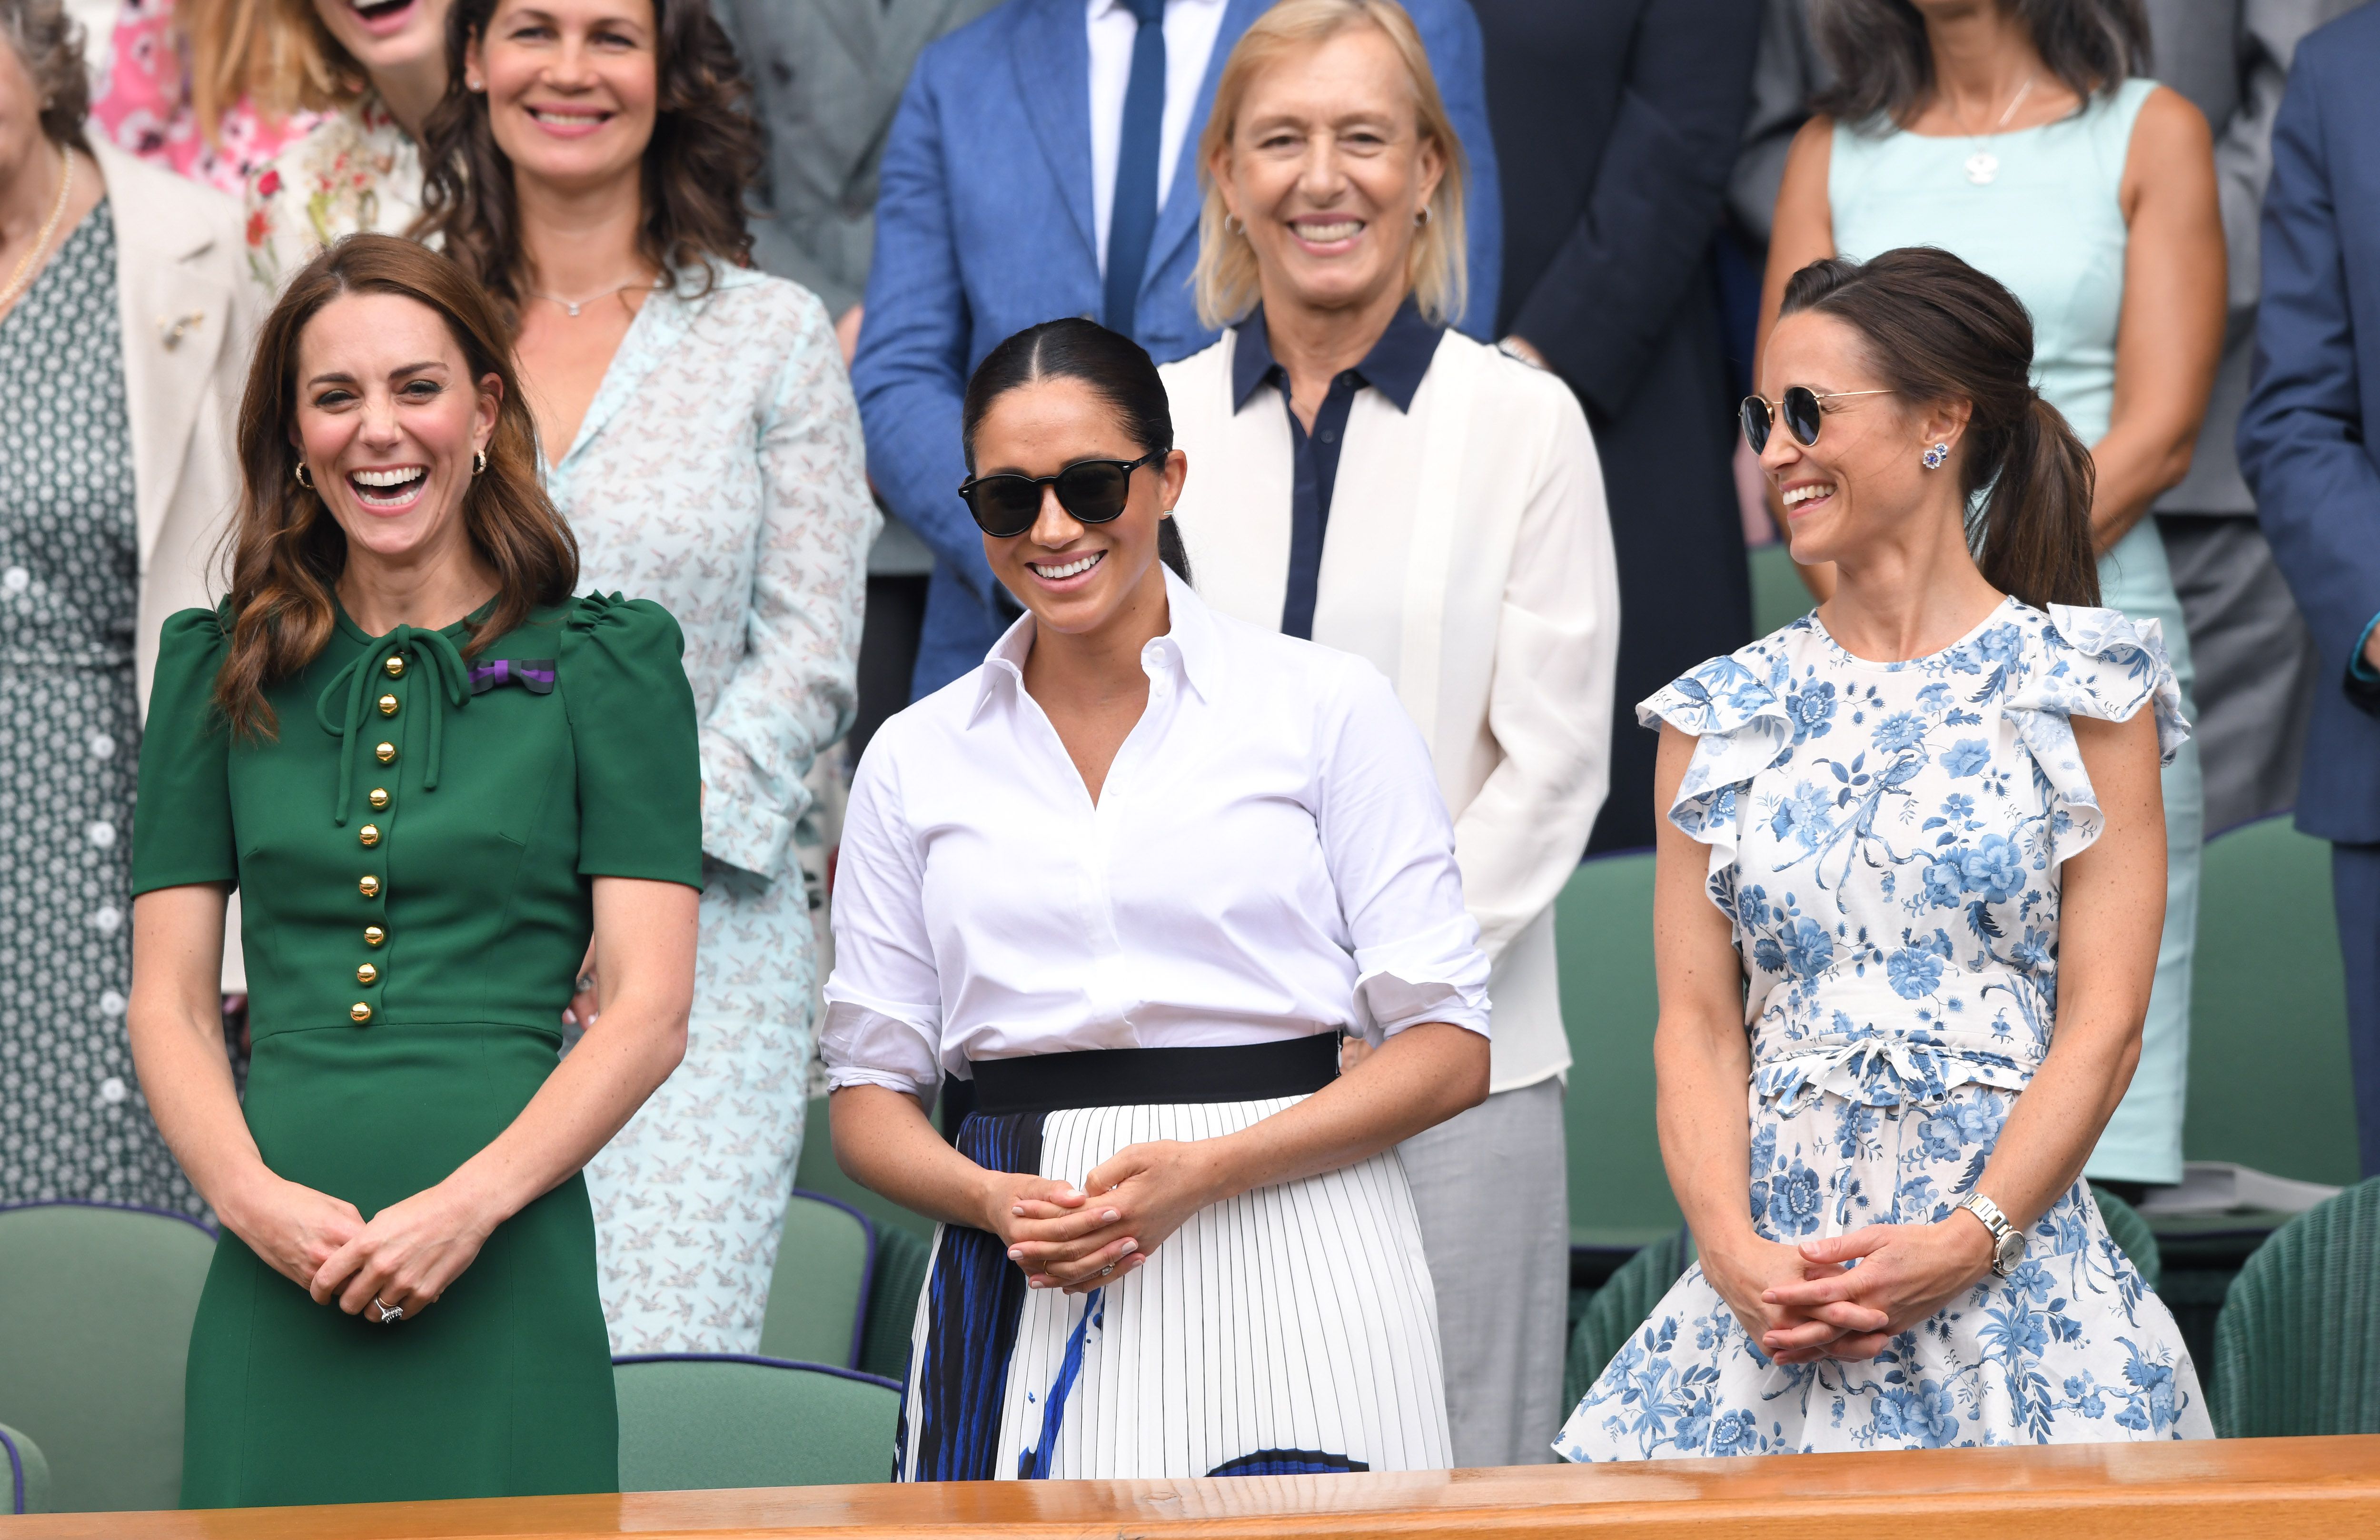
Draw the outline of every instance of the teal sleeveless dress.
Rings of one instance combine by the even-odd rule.
[[[1842,256],[1864,260],[1900,246],[1939,246],[1999,280],[2024,303],[2035,327],[2034,383],[2087,445],[2105,436],[2110,423],[2128,232],[2119,195],[2132,127],[2157,82],[2136,79],[2092,100],[2081,113],[2050,125],[1979,138],[1920,136],[1878,125],[1837,126],[1832,136],[1828,189],[1834,244]],[[2088,1164],[2087,1175],[2119,1181],[2172,1182],[2181,1174],[2191,988],[2204,818],[2198,748],[2187,743],[2162,773],[2168,847],[2168,908],[2139,1068]],[[2190,716],[2194,677],[2182,614],[2154,518],[2144,517],[2099,562],[2103,605],[2134,618],[2157,620]],[[1964,165],[1982,148],[1998,161],[1991,181],[1978,186]]]

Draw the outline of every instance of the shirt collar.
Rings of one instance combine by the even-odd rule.
[[[1223,671],[1222,647],[1212,612],[1170,567],[1163,569],[1169,605],[1169,631],[1148,643],[1143,651],[1144,665],[1170,659],[1185,682],[1204,701],[1212,702]],[[999,688],[1022,691],[1022,666],[1028,657],[1034,635],[1035,617],[1028,612],[1014,622],[987,653],[970,721],[977,719]]]
[[[1433,358],[1445,329],[1424,319],[1414,297],[1407,296],[1383,333],[1354,370],[1366,383],[1388,397],[1402,412],[1407,412]],[[1256,390],[1272,380],[1281,368],[1270,352],[1261,305],[1236,329],[1232,365],[1232,401],[1234,413],[1244,407]]]

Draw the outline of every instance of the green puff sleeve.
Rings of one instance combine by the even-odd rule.
[[[695,701],[683,665],[683,637],[676,621],[658,603],[591,595],[574,601],[565,623],[557,673],[573,738],[578,780],[579,874],[675,881],[699,890],[702,885],[699,747]]]
[[[164,622],[140,753],[131,860],[132,894],[181,885],[237,882],[237,855],[228,784],[229,727],[212,704],[212,692],[229,645],[223,620],[215,612],[192,608],[174,614]]]

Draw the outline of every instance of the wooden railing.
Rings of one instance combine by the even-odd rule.
[[[2287,1540],[2317,1535],[2380,1535],[2380,1436],[1776,1457],[1578,1468],[1549,1466],[1434,1473],[1125,1482],[965,1483],[665,1493],[166,1513],[85,1514],[0,1519],[0,1540],[463,1540],[467,1537],[722,1536],[1047,1537],[1255,1540],[1276,1537],[1641,1536],[1670,1540],[1845,1540],[1846,1536],[1983,1540],[2050,1534],[2059,1540],[2169,1540],[2198,1535]]]

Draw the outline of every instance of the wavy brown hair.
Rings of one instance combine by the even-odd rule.
[[[346,564],[347,538],[317,492],[295,480],[298,353],[306,327],[333,299],[354,294],[395,295],[435,310],[465,357],[473,382],[494,374],[502,391],[485,470],[469,480],[461,510],[472,546],[500,580],[492,613],[474,628],[467,656],[521,623],[533,609],[566,600],[577,582],[578,556],[574,535],[546,496],[540,479],[535,426],[513,365],[507,330],[490,297],[450,260],[407,239],[365,233],[346,237],[322,252],[292,279],[259,333],[238,418],[237,443],[244,485],[234,530],[229,615],[230,649],[215,681],[214,700],[237,732],[270,737],[276,726],[265,691],[310,665],[326,644],[334,624],[334,588]]]
[[[2030,314],[2005,285],[1945,249],[1913,247],[1890,249],[1867,261],[1824,258],[1795,272],[1785,287],[1780,315],[1812,311],[1834,317],[1856,330],[1881,383],[1911,404],[1968,402],[1972,411],[1955,467],[1965,503],[1968,540],[1983,576],[1996,588],[2039,610],[2054,603],[2096,607],[2101,598],[2091,526],[2095,468],[2089,451],[2030,381],[2034,338]]]
[[[746,106],[749,92],[733,45],[705,0],[651,0],[655,16],[658,116],[642,164],[643,216],[637,237],[639,258],[666,275],[700,268],[708,293],[715,262],[748,267],[752,242],[744,209],[763,164],[763,139]],[[439,244],[496,298],[509,324],[516,324],[527,275],[511,163],[493,139],[486,96],[465,86],[467,52],[474,42],[482,42],[500,0],[455,0],[447,22],[448,90],[425,124],[423,212],[412,233]]]
[[[42,136],[55,147],[91,150],[82,127],[89,109],[90,79],[85,67],[83,30],[67,13],[60,0],[0,0],[0,34],[26,69],[42,103],[38,117]]]
[[[1809,16],[1813,40],[1838,83],[1819,92],[1814,108],[1852,125],[1869,123],[1880,115],[1904,127],[1917,116],[1936,91],[1933,56],[1923,17],[1908,0],[1812,0]],[[2150,35],[2143,0],[1993,0],[1998,9],[2021,22],[2050,73],[2084,103],[2149,68]]]

